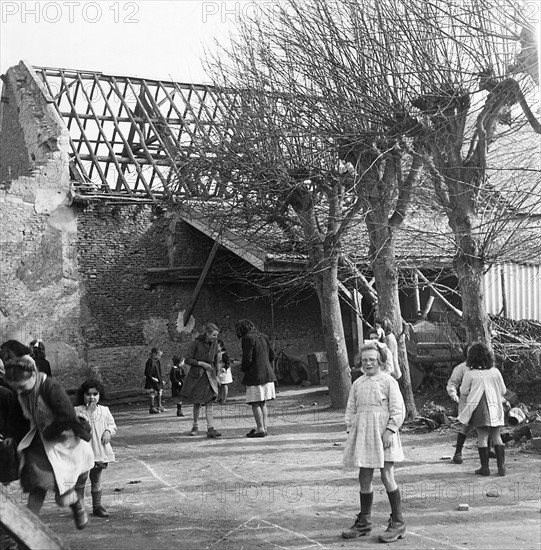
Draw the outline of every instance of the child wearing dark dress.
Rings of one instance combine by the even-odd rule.
[[[162,405],[163,383],[160,358],[162,357],[162,351],[157,348],[152,348],[150,356],[145,365],[145,388],[149,396],[149,414],[155,414],[166,411],[165,410]]]
[[[187,373],[186,371],[185,360],[183,356],[175,355],[172,360],[173,361],[173,365],[170,371],[171,393],[172,397],[177,399],[177,411],[176,416],[181,417],[186,416],[182,410],[181,390]]]

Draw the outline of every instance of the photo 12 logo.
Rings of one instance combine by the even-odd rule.
[[[234,22],[238,22],[243,19],[256,19],[263,14],[278,13],[282,8],[278,0],[247,0],[243,1],[205,1],[201,3],[201,14],[203,23],[213,22],[217,21],[221,23]]]
[[[89,2],[67,1],[30,2],[2,1],[0,4],[1,20],[3,24],[15,21],[25,23],[57,23],[62,22],[73,23],[77,22],[96,23],[100,21],[107,21],[117,23],[140,23],[137,17],[140,8],[138,2]]]

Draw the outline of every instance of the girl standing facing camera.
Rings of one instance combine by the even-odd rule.
[[[99,380],[93,379],[87,379],[80,387],[77,394],[77,398],[79,405],[75,407],[76,413],[88,420],[92,428],[92,435],[91,444],[95,459],[94,465],[90,471],[91,490],[93,515],[104,518],[111,516],[103,506],[101,502],[102,494],[101,481],[102,471],[108,467],[109,462],[115,462],[115,457],[110,442],[117,430],[116,424],[109,408],[99,403],[101,399],[105,399],[105,394],[103,386]],[[87,477],[77,483],[76,488],[80,498],[84,501],[84,494]]]
[[[343,462],[345,467],[359,468],[360,497],[360,511],[353,526],[341,534],[345,538],[350,539],[370,534],[372,528],[371,513],[373,498],[372,480],[375,467],[381,471],[381,479],[385,487],[391,507],[391,515],[386,532],[378,537],[381,542],[393,542],[405,536],[406,526],[402,517],[400,492],[394,478],[394,462],[405,460],[399,435],[399,429],[405,417],[405,405],[397,381],[382,370],[386,362],[387,350],[373,341],[361,347],[361,362],[364,374],[354,382],[350,392],[345,415],[348,437],[345,445]]]

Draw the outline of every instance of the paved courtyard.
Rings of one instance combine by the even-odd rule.
[[[118,459],[104,474],[104,504],[112,514],[108,520],[91,517],[89,526],[82,532],[75,531],[69,509],[59,509],[49,497],[40,517],[74,550],[213,549],[289,549],[382,548],[376,536],[385,529],[390,510],[379,476],[375,476],[374,529],[369,537],[348,541],[341,538],[340,533],[351,525],[358,510],[358,484],[355,471],[346,471],[340,466],[345,435],[343,412],[328,409],[329,399],[323,387],[302,389],[282,389],[271,406],[269,438],[249,439],[244,436],[253,425],[251,410],[239,397],[224,406],[216,406],[217,427],[224,434],[220,440],[207,439],[204,434],[190,438],[191,414],[179,419],[170,400],[167,413],[149,416],[146,401],[110,404],[120,430],[112,442]],[[475,436],[466,441],[465,461],[460,467],[441,457],[452,454],[454,430],[426,432],[407,425],[402,436],[407,461],[396,466],[396,477],[403,495],[407,536],[392,547],[407,549],[464,549],[533,550],[541,548],[540,480],[541,455],[512,449],[507,452],[508,476],[481,478],[472,474],[478,466]],[[457,511],[458,504],[469,504],[469,511]]]

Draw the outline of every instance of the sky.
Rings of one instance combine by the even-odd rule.
[[[135,76],[195,83],[210,82],[202,62],[206,48],[213,49],[215,40],[224,43],[240,17],[251,8],[249,1],[160,0],[114,1],[59,0],[55,1],[20,1],[0,0],[0,74],[23,59],[32,65],[95,71],[124,76]]]

